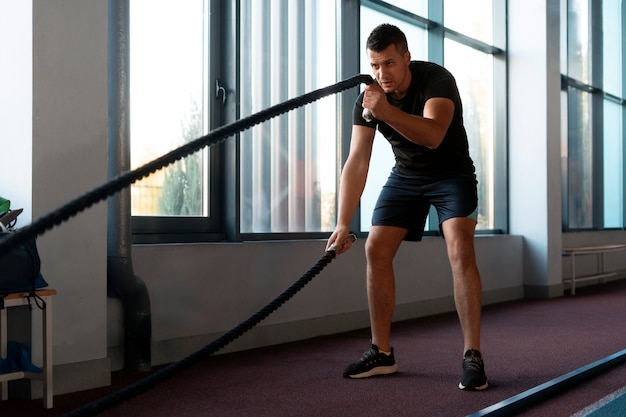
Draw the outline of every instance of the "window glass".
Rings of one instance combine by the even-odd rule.
[[[446,39],[444,45],[445,57],[445,67],[452,73],[456,80],[463,104],[464,122],[468,137],[470,153],[475,165],[478,184],[478,229],[492,229],[494,225],[494,159],[493,155],[494,145],[494,127],[493,78],[493,60],[492,56],[455,42]]]
[[[589,228],[593,227],[593,189],[592,185],[593,151],[591,129],[589,116],[591,104],[591,94],[570,88],[568,101],[569,125],[568,158],[568,215],[569,227],[574,229]]]
[[[605,91],[618,97],[622,97],[622,85],[623,73],[622,64],[623,58],[622,32],[621,27],[622,19],[622,15],[615,12],[621,9],[622,0],[604,0],[603,5],[603,85]]]
[[[429,0],[387,0],[386,2],[397,7],[417,15],[423,16],[427,16],[428,12],[428,4]]]
[[[206,46],[205,41],[204,1],[194,0],[181,0],[174,3],[168,0],[130,1],[130,112],[131,168],[136,168],[202,135],[207,131],[204,87]],[[204,150],[196,153],[132,185],[132,214],[136,216],[199,216],[208,214],[208,181],[206,164],[208,151]]]
[[[568,0],[568,40],[567,44],[568,68],[568,75],[577,80],[590,84],[592,79],[591,68],[591,47],[589,31],[590,25],[590,14],[588,0]]]
[[[624,144],[623,117],[624,111],[623,88],[623,61],[622,44],[623,22],[622,2],[618,0],[604,0],[600,3],[587,0],[565,0],[567,5],[566,17],[567,43],[566,49],[567,61],[567,111],[563,117],[567,127],[567,150],[565,163],[563,195],[565,226],[572,229],[624,228]],[[591,39],[595,39],[596,49],[592,48]],[[591,22],[603,22],[594,26]],[[601,12],[601,16],[592,15]]]
[[[332,231],[335,225],[337,118],[336,96],[332,95],[319,101],[289,112],[242,133],[240,142],[241,174],[241,202],[240,229],[242,233],[311,232]],[[241,83],[240,104],[241,118],[308,92],[337,82],[336,73],[335,2],[329,1],[243,0],[241,4]]]
[[[604,130],[603,139],[604,149],[603,153],[604,159],[604,227],[609,228],[620,228],[624,227],[623,221],[624,217],[624,213],[623,209],[624,201],[623,197],[624,191],[623,140],[622,106],[610,101],[604,100]]]
[[[490,44],[492,43],[493,35],[493,24],[492,26],[493,7],[492,0],[474,0],[470,1],[464,0],[444,0],[444,26],[455,31]]]

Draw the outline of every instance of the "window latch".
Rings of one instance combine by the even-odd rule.
[[[215,82],[215,98],[218,99],[220,98],[220,93],[222,97],[222,105],[224,106],[226,102],[227,97],[225,88],[221,86],[218,79],[216,79]]]

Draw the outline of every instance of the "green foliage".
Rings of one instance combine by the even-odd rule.
[[[202,215],[202,152],[198,151],[165,169],[165,175],[160,197],[158,201],[160,215],[183,216]],[[184,144],[202,136],[202,113],[193,102],[192,113],[186,125],[182,125]]]

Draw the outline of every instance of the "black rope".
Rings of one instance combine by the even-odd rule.
[[[356,86],[361,83],[369,84],[374,81],[370,76],[361,74],[339,82],[333,85],[316,90],[273,106],[227,125],[216,129],[207,135],[194,140],[136,169],[121,175],[75,199],[53,211],[8,237],[0,241],[0,254],[7,253],[30,238],[34,238],[82,211],[122,190],[137,181],[207,146],[211,146],[222,142],[229,137],[286,112],[313,102],[331,94],[335,94]]]
[[[121,175],[99,187],[71,201],[7,238],[0,241],[0,254],[7,253],[30,238],[34,238],[82,211],[118,192],[135,182],[205,147],[221,143],[225,139],[264,121],[332,94],[338,93],[363,83],[370,84],[374,80],[368,75],[358,75],[330,86],[322,88],[276,105],[217,129],[206,135],[184,145],[136,169]],[[336,251],[332,247],[322,258],[291,286],[275,299],[252,316],[219,338],[194,353],[157,371],[153,374],[125,388],[66,414],[65,417],[92,416],[143,392],[163,381],[200,359],[216,352],[236,339],[255,326],[297,293],[329,264],[336,255]]]
[[[226,333],[222,336],[186,357],[155,372],[149,376],[115,392],[65,414],[61,417],[93,416],[120,403],[140,394],[162,382],[201,359],[218,351],[261,322],[292,297],[314,278],[327,265],[336,257],[335,249],[331,249],[325,253],[323,257],[293,284],[270,303]]]

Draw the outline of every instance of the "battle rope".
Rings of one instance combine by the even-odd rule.
[[[338,93],[363,83],[370,84],[374,80],[368,75],[358,75],[351,78],[300,96],[271,107],[230,124],[219,128],[206,135],[184,145],[134,170],[130,171],[79,197],[6,238],[0,241],[0,254],[7,253],[12,249],[22,243],[41,234],[100,201],[105,199],[135,182],[193,153],[206,146],[210,146],[220,143],[225,139],[264,121],[332,94]],[[255,326],[297,293],[337,256],[335,248],[331,247],[320,260],[299,279],[275,299],[252,316],[209,344],[188,356],[163,368],[151,375],[125,388],[66,414],[65,417],[92,416],[132,397],[167,379],[179,371],[207,355],[213,354]],[[357,238],[351,234],[349,239],[353,241]]]
[[[292,285],[271,302],[257,312],[217,339],[186,357],[159,370],[149,376],[134,383],[118,391],[103,397],[88,404],[63,415],[65,417],[93,416],[111,407],[135,396],[164,381],[178,372],[194,363],[203,357],[211,355],[226,346],[262,321],[292,297],[314,278],[327,265],[336,257],[336,249],[332,246],[317,263],[313,266]],[[352,233],[348,239],[353,242],[357,237]]]
[[[321,88],[273,106],[227,125],[221,127],[204,136],[194,140],[136,169],[123,174],[71,201],[0,241],[0,254],[5,253],[30,239],[42,234],[46,231],[84,210],[118,192],[135,182],[197,151],[206,146],[210,146],[220,143],[229,137],[234,135],[272,118],[320,99],[331,94],[335,94],[356,86],[361,83],[370,84],[373,80],[371,76],[360,74],[327,87]]]

